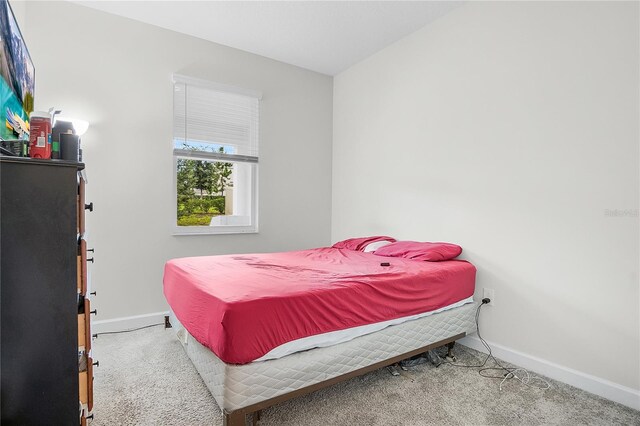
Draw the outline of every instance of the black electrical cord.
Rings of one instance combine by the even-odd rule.
[[[164,321],[163,323],[161,323],[153,324],[136,328],[127,330],[117,331],[108,332],[96,333],[95,336],[103,335],[114,334],[126,333],[140,330],[156,326],[165,325]]]
[[[516,369],[504,367],[493,355],[491,348],[487,342],[482,338],[479,327],[479,317],[482,306],[486,304],[490,303],[490,299],[485,298],[479,306],[478,306],[475,317],[476,326],[476,330],[478,337],[488,352],[487,356],[481,364],[475,365],[458,364],[448,361],[444,361],[439,365],[446,364],[456,367],[471,368],[480,368],[478,374],[483,377],[503,380],[507,376],[512,373]],[[494,376],[482,374],[485,371],[489,371],[492,370],[506,371],[505,375],[499,376]],[[484,367],[490,358],[498,367]]]

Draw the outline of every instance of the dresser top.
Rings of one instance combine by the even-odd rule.
[[[84,169],[84,163],[66,160],[52,159],[41,159],[25,157],[10,156],[0,155],[0,163],[10,163],[29,164],[33,164],[49,166],[66,167],[72,167],[80,170]]]

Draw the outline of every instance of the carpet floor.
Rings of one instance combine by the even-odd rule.
[[[282,425],[577,425],[640,425],[640,412],[550,379],[551,388],[545,390],[526,386],[514,380],[509,380],[499,389],[500,380],[479,377],[478,368],[461,368],[443,364],[437,368],[430,364],[422,364],[411,368],[399,376],[392,376],[386,368],[275,406],[262,412],[261,426]],[[99,336],[94,343],[94,357],[101,363],[94,373],[95,416],[91,426],[114,425],[222,425],[222,414],[171,330],[155,327],[134,332]],[[456,344],[458,363],[477,364],[486,355]]]

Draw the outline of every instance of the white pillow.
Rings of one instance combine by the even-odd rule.
[[[372,252],[378,249],[391,243],[390,241],[377,241],[379,242],[374,242],[369,244],[365,247],[363,251],[366,252]]]

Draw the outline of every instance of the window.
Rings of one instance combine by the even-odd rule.
[[[203,234],[257,232],[257,190],[260,93],[178,75],[174,75],[173,171],[176,206],[174,224],[176,234]]]

